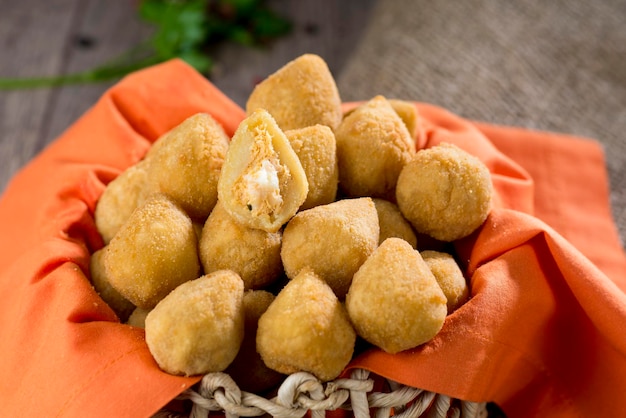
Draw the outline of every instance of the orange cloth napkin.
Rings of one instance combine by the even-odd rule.
[[[403,383],[474,401],[496,401],[510,417],[608,416],[626,410],[626,332],[626,259],[608,209],[608,188],[601,148],[593,141],[540,132],[473,123],[434,106],[417,104],[425,122],[419,146],[430,146],[443,141],[452,142],[479,156],[490,167],[498,194],[497,205],[482,228],[456,245],[472,285],[472,299],[449,317],[438,337],[420,348],[392,356],[373,349],[355,359],[350,367],[363,367]],[[245,112],[187,65],[176,60],[133,74],[108,91],[99,102],[13,179],[0,200],[0,313],[0,405],[5,416],[33,416],[148,417],[199,379],[171,376],[159,370],[143,341],[143,331],[120,323],[89,285],[89,254],[103,245],[92,220],[95,205],[106,184],[125,168],[139,160],[155,139],[190,115],[200,111],[211,113],[232,135]]]

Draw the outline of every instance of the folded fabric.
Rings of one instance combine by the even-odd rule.
[[[601,147],[591,140],[470,122],[437,107],[416,103],[424,122],[419,143],[420,148],[450,141],[480,157],[490,169],[497,192],[497,206],[477,233],[457,243],[457,250],[466,267],[473,298],[448,318],[438,337],[418,348],[392,356],[373,349],[356,358],[349,367],[362,367],[399,382],[473,401],[496,401],[510,417],[606,416],[625,409],[626,337],[622,329],[626,319],[626,259],[608,209],[608,189]],[[5,416],[82,416],[149,417],[199,379],[171,376],[159,370],[144,341],[143,331],[120,323],[112,311],[98,296],[89,283],[89,254],[103,245],[92,220],[96,203],[106,184],[125,168],[141,159],[155,139],[197,111],[210,113],[231,136],[244,116],[244,111],[182,61],[175,60],[131,75],[109,90],[96,105],[12,179],[0,201],[0,319],[0,403]]]

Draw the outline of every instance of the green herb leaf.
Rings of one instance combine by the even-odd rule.
[[[291,23],[268,9],[261,9],[253,18],[253,28],[257,39],[266,40],[279,37],[288,34],[292,29]]]
[[[186,1],[164,0],[144,0],[141,5],[140,12],[141,17],[157,26],[157,30],[152,39],[152,44],[156,53],[163,61],[180,55],[182,51],[197,49],[202,45],[206,37],[206,16],[207,0],[190,0]]]

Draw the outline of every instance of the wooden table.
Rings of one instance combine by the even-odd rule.
[[[0,77],[31,77],[63,74],[86,70],[113,58],[150,36],[152,28],[138,19],[135,0],[0,0]],[[270,6],[290,19],[294,25],[292,33],[264,49],[254,49],[230,45],[219,48],[214,57],[218,64],[211,78],[217,86],[242,106],[255,83],[298,55],[308,52],[319,54],[326,60],[332,72],[338,75],[358,41],[375,0],[345,0],[337,2],[331,0],[281,1],[269,1]],[[4,190],[12,175],[59,135],[89,108],[113,82],[90,85],[75,85],[61,88],[11,91],[0,91],[0,192]]]

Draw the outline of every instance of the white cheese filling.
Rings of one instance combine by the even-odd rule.
[[[280,191],[277,167],[268,160],[263,160],[257,169],[244,175],[243,180],[246,186],[245,190],[248,207],[251,211],[257,211],[264,207],[275,209],[281,206],[283,201]]]

